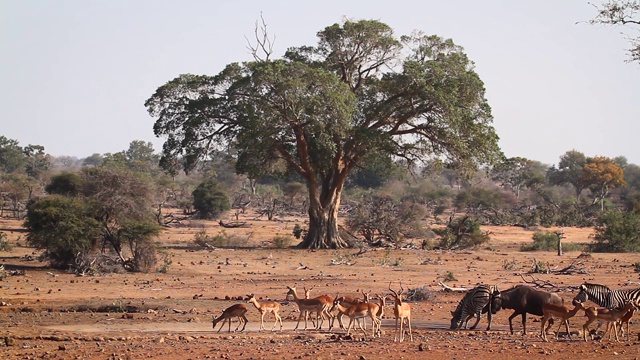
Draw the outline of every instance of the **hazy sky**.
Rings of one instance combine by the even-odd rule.
[[[633,163],[640,164],[640,64],[626,63],[628,42],[620,33],[626,29],[585,24],[597,11],[585,0],[546,0],[354,1],[326,1],[126,0],[0,0],[0,134],[19,141],[21,146],[32,144],[43,145],[49,154],[83,157],[93,154],[126,150],[132,140],[152,141],[157,152],[164,141],[153,136],[153,121],[143,104],[157,88],[180,74],[187,73],[215,75],[229,62],[251,60],[245,37],[252,38],[255,22],[262,13],[268,24],[268,31],[276,36],[274,55],[279,56],[290,46],[315,45],[317,31],[344,19],[377,19],[391,26],[398,36],[418,30],[448,38],[464,47],[485,85],[501,147],[507,156],[521,156],[554,165],[567,150],[576,149],[588,155],[625,156]]]

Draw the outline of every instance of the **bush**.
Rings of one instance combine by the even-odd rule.
[[[81,189],[83,185],[83,180],[78,174],[74,173],[70,173],[66,172],[52,177],[50,183],[45,187],[45,191],[50,194],[54,194],[66,196],[75,196],[80,193]]]
[[[7,252],[12,250],[12,246],[9,244],[6,233],[0,232],[0,251],[5,251]]]
[[[559,236],[555,233],[551,232],[546,232],[536,231],[532,237],[533,239],[533,244],[523,245],[522,244],[521,251],[535,251],[540,250],[549,251],[553,251],[557,250],[557,245],[559,240]]]
[[[208,179],[199,184],[198,186],[192,193],[194,201],[193,202],[194,209],[198,212],[198,217],[205,219],[217,218],[221,213],[230,209],[230,205],[228,197],[224,191],[222,191],[218,182],[212,179]]]
[[[595,252],[636,252],[640,251],[640,214],[633,212],[629,212],[617,210],[609,210],[599,216],[595,230],[595,242],[590,245],[590,249]]]
[[[293,244],[294,240],[291,236],[276,236],[271,240],[275,247],[278,248],[282,249],[290,247]]]
[[[154,268],[158,261],[157,254],[157,247],[155,243],[148,239],[143,241],[137,241],[133,253],[133,270],[136,271],[145,273],[150,272]]]
[[[554,232],[546,232],[536,231],[533,236],[533,244],[526,244],[521,246],[521,251],[557,251],[557,249],[559,238],[558,234]],[[579,245],[580,244],[562,243],[562,251],[570,251],[583,250],[583,246]]]
[[[300,240],[300,239],[306,235],[307,231],[307,230],[303,228],[298,224],[296,224],[293,229],[293,234],[295,238]]]
[[[465,216],[465,217],[454,220],[449,223],[446,228],[440,229],[433,229],[434,232],[441,237],[439,247],[447,249],[470,248],[487,242],[490,238],[488,235],[480,230],[480,224],[475,220]]]
[[[57,195],[42,198],[30,204],[27,213],[27,218],[24,224],[28,231],[27,242],[34,247],[45,250],[46,257],[50,259],[52,265],[65,268],[73,261],[79,253],[85,253],[90,251],[96,243],[101,233],[100,225],[95,219],[88,203],[80,199],[68,198]]]
[[[197,233],[194,238],[194,244],[201,247],[210,247],[231,248],[244,247],[247,243],[250,238],[245,238],[235,235],[229,235],[223,230],[216,235],[212,237],[206,234],[206,230],[204,228]]]

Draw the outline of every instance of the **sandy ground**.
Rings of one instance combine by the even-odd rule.
[[[276,235],[289,235],[294,225],[303,221],[292,216],[273,221],[253,215],[240,216],[250,227],[224,230],[243,239],[247,248],[203,250],[193,247],[193,235],[204,228],[210,236],[223,229],[215,222],[191,221],[163,232],[159,240],[172,253],[172,263],[167,273],[131,274],[110,274],[83,277],[46,268],[44,263],[29,259],[39,254],[25,245],[19,222],[0,219],[0,229],[6,233],[14,247],[11,252],[0,252],[0,262],[8,269],[24,269],[27,275],[6,277],[0,284],[0,357],[10,359],[195,359],[212,358],[235,359],[464,359],[479,356],[497,359],[566,358],[597,359],[613,356],[626,359],[640,357],[639,325],[632,319],[630,341],[583,342],[579,333],[585,320],[581,312],[571,320],[572,337],[546,343],[541,340],[539,316],[528,316],[528,335],[521,335],[522,326],[518,318],[513,322],[517,333],[512,336],[508,330],[509,311],[500,311],[495,316],[491,331],[486,331],[486,317],[475,330],[449,331],[450,313],[462,297],[459,293],[442,292],[439,283],[450,271],[457,280],[446,282],[451,287],[472,287],[479,283],[493,284],[502,289],[524,282],[520,276],[531,270],[534,258],[555,270],[574,264],[586,274],[535,274],[536,279],[564,287],[577,286],[586,281],[605,284],[615,288],[639,287],[633,264],[640,260],[637,254],[593,254],[589,257],[579,257],[580,252],[569,252],[560,257],[551,252],[520,252],[520,246],[531,241],[533,231],[515,227],[486,227],[493,235],[488,245],[474,251],[372,250],[358,257],[355,250],[312,251],[274,248],[270,241]],[[425,288],[434,295],[428,301],[410,302],[412,309],[413,341],[394,342],[395,325],[391,303],[385,307],[382,337],[372,339],[370,325],[366,340],[358,329],[351,338],[345,338],[344,330],[311,329],[294,331],[298,314],[296,304],[285,299],[288,286],[313,288],[311,296],[344,294],[358,296],[358,289],[387,295],[389,283],[398,291],[400,280],[405,289]],[[251,293],[262,299],[273,299],[282,303],[281,314],[285,321],[283,331],[259,331],[260,315],[253,305],[247,304],[249,322],[244,332],[227,332],[227,326],[219,333],[212,328],[211,318]],[[565,242],[588,243],[591,229],[565,229]],[[568,289],[559,293],[568,301],[576,294]],[[273,318],[270,314],[265,321],[267,329],[271,329]]]

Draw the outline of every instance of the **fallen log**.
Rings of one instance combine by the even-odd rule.
[[[468,292],[469,289],[460,287],[452,287],[448,286],[442,282],[439,282],[439,286],[440,284],[443,288],[442,291],[447,292]]]

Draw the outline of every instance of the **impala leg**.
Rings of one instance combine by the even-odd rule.
[[[261,322],[259,331],[262,331],[264,328],[264,319],[265,313],[263,313],[265,312],[261,313]]]
[[[242,329],[239,331],[243,332],[245,329],[246,325],[248,322],[248,320],[245,315],[242,315],[243,323],[244,321]]]
[[[596,319],[588,319],[583,326],[583,335],[584,341],[587,341],[587,333],[589,333],[589,325]]]
[[[547,318],[545,317],[543,317],[541,321],[541,325],[540,336],[541,337],[543,341],[547,342],[548,341],[546,337],[545,330],[544,332],[545,325],[547,321]]]

